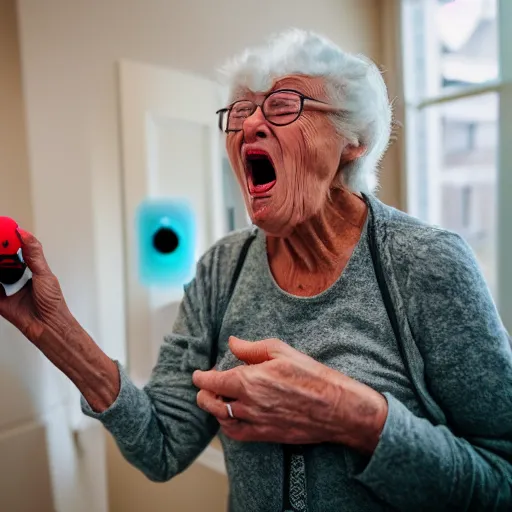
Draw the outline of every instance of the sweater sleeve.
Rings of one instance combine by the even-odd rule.
[[[199,408],[196,403],[197,390],[192,382],[192,373],[197,369],[209,370],[212,341],[210,276],[200,263],[195,279],[187,286],[172,333],[166,337],[160,350],[158,361],[146,386],[142,389],[137,388],[130,380],[123,368],[119,365],[121,384],[119,395],[110,408],[101,413],[95,413],[82,396],[82,410],[86,415],[99,419],[113,436],[124,457],[153,481],[166,481],[187,468],[205,448],[219,428],[216,419]]]
[[[431,394],[446,414],[448,426],[437,426],[415,415],[390,394],[386,394],[389,407],[388,417],[378,445],[367,466],[356,478],[386,502],[403,511],[418,510],[503,511],[512,509],[512,354],[509,337],[501,321],[489,291],[470,248],[458,235],[433,229],[417,246],[409,248],[414,257],[396,264],[407,264],[408,270],[399,273],[407,277],[399,283],[412,333],[424,360],[426,382]]]

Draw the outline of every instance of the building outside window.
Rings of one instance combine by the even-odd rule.
[[[402,0],[402,37],[407,136],[407,200],[409,212],[424,220],[461,234],[473,248],[492,291],[497,292],[497,209],[500,95],[501,89],[498,26],[499,0]]]

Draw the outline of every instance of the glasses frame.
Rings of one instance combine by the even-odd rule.
[[[291,89],[279,89],[268,94],[259,105],[251,100],[237,100],[226,107],[218,110],[216,113],[219,117],[218,125],[220,130],[225,133],[238,132],[243,129],[243,122],[255,113],[255,112],[259,106],[265,119],[269,123],[275,126],[288,126],[297,120],[302,114],[305,106],[307,107],[311,106],[313,108],[306,108],[306,110],[310,110],[321,111],[329,113],[342,112],[342,110],[329,104],[329,103],[307,96],[298,91]],[[264,106],[267,100],[272,96],[278,93],[284,93],[282,92],[293,93],[300,97],[300,108],[294,120],[284,123],[285,124],[276,123],[268,119],[265,113]],[[238,103],[242,101],[252,103],[254,107],[249,115],[243,120],[241,129],[228,129],[229,123],[229,118],[232,108]],[[223,129],[222,125],[223,117],[227,113],[228,118],[226,124],[226,129]],[[314,102],[310,105],[304,102]]]

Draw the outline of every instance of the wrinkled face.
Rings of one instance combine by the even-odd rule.
[[[261,108],[257,108],[255,112],[245,120],[241,131],[228,133],[226,145],[229,158],[242,190],[248,211],[253,222],[267,233],[276,236],[285,236],[302,223],[306,222],[321,211],[328,199],[328,194],[341,162],[351,147],[336,131],[326,112],[305,109],[297,120],[285,126],[276,126],[266,121]],[[317,100],[328,101],[323,80],[315,77],[289,76],[275,82],[271,90],[264,92],[255,92],[245,89],[238,92],[233,100],[250,100],[260,105],[270,92],[283,89],[292,89]]]

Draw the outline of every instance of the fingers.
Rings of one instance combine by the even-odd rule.
[[[242,422],[226,421],[220,420],[219,422],[223,432],[226,436],[236,441],[240,441],[247,442],[257,439],[256,429],[253,425]]]
[[[219,421],[229,423],[235,420],[246,420],[250,419],[250,415],[246,406],[241,403],[236,401],[230,402],[226,402],[220,397],[206,390],[200,390],[197,395],[197,404],[202,409],[216,417]],[[233,415],[233,417],[229,414],[228,403]]]
[[[275,359],[281,355],[292,355],[298,353],[297,351],[282,341],[275,338],[252,342],[247,341],[231,336],[229,339],[229,347],[233,354],[240,360],[248,364],[258,364]]]
[[[197,403],[200,408],[212,415],[216,417],[220,420],[226,420],[230,419],[230,417],[225,402],[216,395],[215,394],[205,390],[200,390],[197,395]]]
[[[22,252],[23,258],[29,268],[34,275],[42,275],[51,272],[44,255],[41,243],[36,238],[34,235],[20,228],[18,228],[17,232],[22,245]]]
[[[229,339],[229,347],[233,354],[240,360],[248,364],[258,364],[272,359],[272,357],[269,353],[269,349],[265,341],[251,342],[239,339],[232,336]]]
[[[234,399],[240,398],[243,393],[243,387],[240,376],[240,370],[244,367],[239,367],[229,370],[220,372],[216,370],[202,371],[196,370],[193,375],[193,382],[195,386],[201,389],[212,392],[216,395]]]

